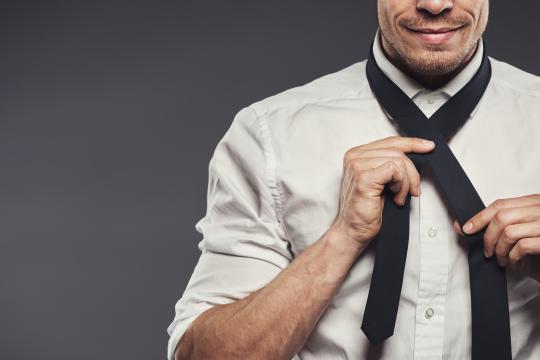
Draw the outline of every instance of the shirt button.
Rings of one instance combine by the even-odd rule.
[[[430,97],[427,99],[427,103],[430,104],[434,104],[435,100],[434,98]]]
[[[428,236],[433,238],[433,237],[437,236],[437,232],[438,232],[436,227],[435,226],[431,226],[428,230]]]
[[[426,319],[430,319],[432,318],[434,314],[434,310],[430,307],[426,309],[424,315],[425,313],[425,317]]]

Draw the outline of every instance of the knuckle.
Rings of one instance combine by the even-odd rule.
[[[396,163],[393,161],[388,161],[384,164],[394,171],[398,171]]]
[[[509,199],[505,198],[501,198],[494,201],[493,204],[496,209],[503,209],[508,207],[508,203]]]
[[[528,254],[530,251],[530,246],[529,242],[525,240],[520,240],[522,241],[517,242],[515,246],[517,251],[522,255]]]
[[[367,194],[369,187],[370,179],[370,175],[368,171],[363,171],[359,173],[354,184],[354,191],[357,195],[362,197],[363,196]]]
[[[508,243],[513,243],[515,239],[515,232],[512,226],[508,226],[504,228],[502,233],[503,237],[504,240]]]
[[[349,167],[352,172],[355,173],[360,173],[362,170],[362,165],[360,161],[356,160],[349,162]]]
[[[502,204],[500,203],[502,203],[502,199],[498,199],[494,201],[490,204],[490,207],[497,209],[500,209]]]
[[[509,258],[510,262],[514,264],[518,262],[516,261],[519,261],[519,254],[515,251],[510,251],[509,256]]]
[[[344,163],[348,163],[352,161],[354,158],[354,151],[351,147],[351,149],[347,150],[344,155],[343,157]]]
[[[359,182],[355,182],[354,184],[353,193],[357,195],[362,195],[364,192],[365,187],[364,187],[362,183]]]
[[[364,184],[369,182],[369,172],[367,171],[362,170],[355,173],[355,181],[358,186],[360,186]]]
[[[502,209],[497,211],[494,217],[494,221],[499,224],[500,224],[504,223],[507,217],[507,212]]]

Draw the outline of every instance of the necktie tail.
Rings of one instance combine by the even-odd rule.
[[[397,225],[382,227],[375,240],[376,253],[372,277],[361,328],[371,343],[376,345],[381,343],[393,334],[401,290],[408,246],[409,228],[410,195],[407,196],[405,204],[400,208],[393,200],[394,193],[385,187],[384,198],[383,219]],[[386,267],[388,263],[392,264],[394,271],[387,271]],[[378,312],[377,308],[386,309]]]

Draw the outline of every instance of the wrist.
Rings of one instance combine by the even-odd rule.
[[[325,238],[326,246],[333,251],[340,255],[351,254],[356,257],[360,255],[363,251],[367,245],[368,241],[359,241],[351,236],[348,232],[346,228],[339,223],[334,223],[329,229],[326,234]]]
[[[350,269],[364,249],[362,245],[345,236],[343,232],[331,227],[327,231],[314,246],[314,258],[317,259],[314,266],[317,267],[317,271],[321,276],[319,284],[330,284],[332,288],[342,283],[345,279]]]

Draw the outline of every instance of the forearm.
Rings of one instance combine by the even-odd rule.
[[[229,304],[214,307],[201,314],[183,336],[177,348],[176,360],[193,359],[285,359],[290,360],[301,348],[338,288],[342,283],[355,260],[363,249],[353,246],[339,238],[336,232],[329,230],[316,242],[305,250],[297,257],[268,284],[245,298]]]

